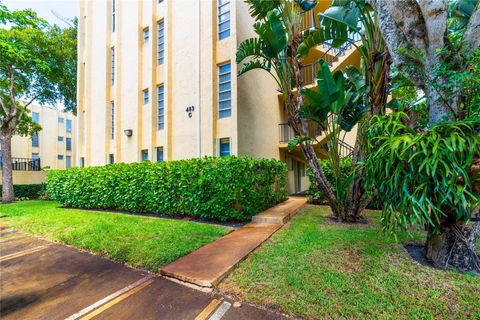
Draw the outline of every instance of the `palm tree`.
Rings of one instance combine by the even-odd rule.
[[[237,63],[245,62],[239,72],[239,76],[253,69],[262,69],[270,73],[276,81],[284,99],[288,122],[296,137],[289,145],[299,145],[319,187],[325,195],[334,215],[341,221],[356,221],[368,202],[364,195],[361,183],[362,173],[356,162],[362,158],[361,148],[362,140],[360,134],[354,149],[352,171],[348,179],[342,181],[340,173],[340,145],[342,141],[340,133],[351,130],[362,118],[368,106],[372,114],[383,112],[388,90],[388,57],[384,55],[384,43],[370,7],[355,1],[342,2],[341,6],[333,6],[324,13],[319,15],[320,22],[319,28],[302,31],[302,20],[316,5],[315,1],[296,0],[276,1],[247,0],[252,17],[256,20],[254,27],[257,37],[243,41],[237,51]],[[310,48],[330,40],[333,46],[339,47],[348,42],[349,36],[352,32],[360,33],[363,45],[352,44],[359,49],[364,60],[362,72],[349,67],[346,80],[342,72],[338,72],[332,75],[326,63],[319,60],[316,90],[303,88],[301,58],[308,54]],[[335,178],[334,187],[328,180],[318,162],[318,158],[313,147],[314,140],[308,136],[308,121],[314,121],[327,132],[331,163]],[[358,26],[358,21],[364,22],[365,34]]]

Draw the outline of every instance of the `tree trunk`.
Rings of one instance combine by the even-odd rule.
[[[14,201],[13,177],[12,166],[11,143],[12,135],[3,135],[0,140],[0,143],[2,151],[2,160],[3,164],[2,169],[2,203],[10,203]]]
[[[446,269],[452,267],[464,272],[472,271],[480,274],[480,261],[477,249],[477,242],[480,231],[480,222],[476,221],[472,221],[466,224],[463,220],[447,227],[442,227],[441,234],[435,235],[429,233],[426,245],[426,256],[428,260],[432,261],[435,267]]]

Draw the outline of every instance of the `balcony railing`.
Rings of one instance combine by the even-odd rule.
[[[288,124],[289,123],[282,123],[280,124],[279,125],[279,142],[282,143],[287,143],[291,140],[295,138],[295,134],[294,132]],[[321,135],[322,133],[322,129],[317,123],[313,122],[309,122],[308,125],[308,136],[311,137],[317,137]]]
[[[29,158],[17,158],[13,157],[12,160],[12,170],[17,171],[41,171],[41,163],[39,158],[35,159]],[[0,157],[0,168],[3,168],[3,157]]]
[[[315,15],[313,10],[310,11],[302,13],[303,17],[301,24],[301,31],[302,31],[316,27],[315,26]]]
[[[334,62],[338,61],[340,57],[344,56],[346,52],[352,48],[352,43],[356,42],[361,41],[361,36],[359,33],[363,32],[363,25],[359,22],[358,24],[359,32],[354,32],[348,31],[347,37],[348,41],[343,45],[341,47],[337,48],[332,47],[332,40],[326,41],[321,44],[323,48],[327,49],[317,61],[307,65],[303,65],[301,72],[302,78],[303,85],[314,84],[318,70],[318,62],[322,59],[328,63],[331,68]]]

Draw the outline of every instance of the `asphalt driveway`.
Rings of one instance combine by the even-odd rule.
[[[235,309],[233,301],[222,296],[198,291],[173,282],[160,276],[151,274],[145,271],[133,269],[119,263],[66,246],[45,241],[26,234],[4,230],[0,233],[0,317],[5,320],[12,319],[119,319],[266,319],[288,319],[281,315],[245,304]]]

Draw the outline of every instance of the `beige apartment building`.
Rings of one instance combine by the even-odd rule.
[[[40,167],[44,169],[65,169],[76,165],[76,118],[73,114],[64,112],[51,107],[31,104],[29,107],[32,118],[35,122],[39,123],[42,129],[39,133],[31,137],[15,136],[12,139],[12,157],[19,159],[40,159]]]
[[[80,0],[78,52],[78,143],[77,154],[79,166],[91,166],[117,162],[156,161],[169,161],[196,157],[233,155],[280,159],[289,165],[289,192],[294,193],[304,190],[309,186],[300,150],[287,153],[287,141],[293,137],[287,125],[282,100],[276,90],[275,80],[265,72],[255,70],[237,79],[238,67],[235,62],[235,53],[240,42],[255,35],[252,27],[253,21],[244,2],[231,0],[147,0],[143,1],[123,0]],[[305,63],[304,78],[305,83],[312,83],[319,57],[328,58],[333,68],[341,68],[360,59],[355,50],[347,48],[337,53],[327,46],[316,47]],[[304,20],[305,28],[311,27],[317,16],[313,13]],[[330,2],[321,0],[315,11],[324,10]]]
[[[76,143],[77,119],[73,114],[64,112],[48,106],[43,106],[32,104],[28,107],[31,112],[31,118],[43,128],[39,133],[33,136],[21,136],[17,135],[12,137],[12,156],[13,178],[14,184],[35,184],[44,182],[46,173],[45,169],[65,169],[76,165]],[[0,165],[2,161],[1,152],[0,152]]]

